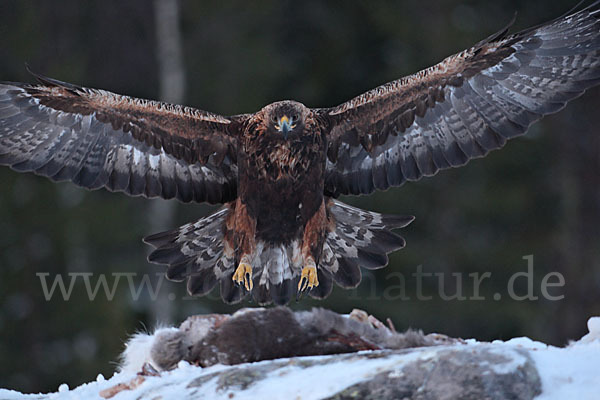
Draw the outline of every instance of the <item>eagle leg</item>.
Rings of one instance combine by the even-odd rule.
[[[252,268],[246,255],[244,255],[241,260],[239,264],[232,277],[232,280],[241,286],[242,284],[247,291],[251,291],[253,287],[252,272]]]
[[[256,226],[256,219],[251,217],[245,204],[238,198],[236,202],[230,205],[231,210],[230,217],[226,224],[227,231],[233,231],[234,240],[238,245],[237,251],[241,254],[240,261],[231,279],[239,285],[244,287],[249,292],[253,290],[252,267],[252,261],[256,246],[255,242]]]
[[[323,201],[318,209],[310,218],[304,228],[303,239],[302,253],[304,264],[302,269],[298,286],[298,292],[302,292],[309,289],[319,286],[317,274],[317,263],[316,261],[321,253],[327,230],[328,222],[325,202]]]
[[[305,291],[307,289],[311,289],[319,285],[317,274],[316,264],[313,258],[309,257],[306,263],[301,272],[301,276],[298,285],[298,291],[301,292]]]

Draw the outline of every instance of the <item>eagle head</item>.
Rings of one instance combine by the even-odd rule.
[[[304,130],[305,120],[310,111],[306,106],[298,102],[288,100],[270,104],[270,105],[264,108],[269,122],[268,130],[274,134],[283,136],[283,138],[287,140],[290,135],[297,135]]]

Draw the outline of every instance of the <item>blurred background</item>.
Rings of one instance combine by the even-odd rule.
[[[33,82],[23,66],[28,63],[34,71],[69,82],[144,98],[168,100],[227,115],[255,111],[270,102],[291,98],[313,107],[334,106],[375,86],[432,65],[446,56],[468,47],[504,26],[518,10],[517,30],[555,18],[573,7],[577,1],[516,0],[372,1],[291,1],[269,0],[260,2],[196,1],[27,1],[2,0],[0,7],[0,80]],[[291,305],[295,310],[319,306],[343,313],[359,307],[383,320],[389,316],[399,331],[411,327],[480,341],[525,336],[560,346],[585,334],[587,317],[600,314],[600,90],[595,88],[563,110],[535,125],[526,137],[510,142],[504,149],[458,169],[368,197],[343,198],[348,203],[380,212],[416,215],[416,221],[402,232],[408,247],[392,255],[389,267],[364,274],[362,286],[348,292],[337,288],[325,302],[306,300]],[[129,197],[104,191],[89,192],[66,183],[56,184],[37,176],[15,173],[0,167],[0,387],[30,392],[53,391],[64,381],[72,387],[96,378],[98,373],[111,376],[127,335],[155,327],[157,323],[179,323],[191,314],[234,311],[252,302],[227,307],[218,298],[218,291],[207,298],[187,299],[184,285],[159,280],[164,268],[145,262],[149,250],[141,241],[142,236],[178,226],[208,214],[214,207]],[[145,287],[135,297],[123,277],[110,301],[101,289],[93,301],[89,299],[83,280],[74,281],[69,301],[56,294],[46,302],[39,273],[46,273],[49,287],[57,274],[63,274],[68,289],[68,273],[91,274],[92,290],[102,272],[112,288],[115,273],[129,273],[137,289],[148,275],[153,286],[162,282],[156,300]],[[507,296],[507,283],[515,273],[527,271],[526,255],[534,255],[532,289],[538,300],[517,301]],[[564,299],[556,301],[544,299],[540,290],[545,274],[558,271],[564,278],[565,285],[548,291]],[[443,300],[461,290],[464,297],[474,297],[471,274],[490,271],[492,276],[482,282],[479,295],[485,300]],[[415,273],[420,266],[424,273],[444,273],[441,289],[437,277],[423,278],[422,293],[431,300],[418,300]],[[526,294],[529,283],[523,278],[515,279],[515,293]]]

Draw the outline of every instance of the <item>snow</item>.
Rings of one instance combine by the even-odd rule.
[[[589,333],[583,337],[582,337],[581,341],[584,342],[589,342],[596,341],[600,340],[600,317],[593,317],[588,320],[587,326],[588,326]]]
[[[58,387],[58,392],[61,393],[67,392],[69,391],[69,387],[65,382]]]
[[[514,338],[502,343],[502,344],[521,348],[531,350],[545,349],[549,346],[541,342],[535,341],[527,337],[517,337],[519,338]]]
[[[396,376],[402,376],[402,365],[415,360],[434,357],[441,347],[433,346],[417,352],[391,353],[389,357],[356,358],[333,362],[326,356],[317,356],[259,362],[264,363],[282,362],[283,367],[272,370],[257,384],[235,392],[235,399],[279,398],[284,399],[316,399],[329,396],[375,375],[383,369],[394,366]],[[219,373],[230,368],[245,368],[244,364],[233,367],[218,365],[202,369],[181,361],[177,368],[168,372],[162,372],[160,376],[140,376],[130,369],[124,370],[106,380],[100,373],[96,380],[72,389],[65,383],[60,386],[57,392],[48,394],[22,394],[15,391],[0,389],[0,399],[11,400],[54,399],[58,400],[77,399],[103,399],[100,393],[120,385],[131,386],[115,392],[114,400],[126,400],[144,398],[198,398],[229,399],[233,390],[218,388]],[[600,316],[588,321],[589,333],[579,340],[564,348],[551,346],[523,337],[493,342],[493,351],[499,354],[511,352],[516,348],[526,351],[536,364],[542,382],[542,393],[535,400],[561,400],[565,399],[596,400],[600,398]],[[147,358],[140,349],[145,348],[152,339],[152,335],[138,334],[136,344],[136,357],[141,362]],[[501,366],[502,374],[525,363],[525,356],[513,357],[511,362]],[[476,346],[481,344],[472,339],[452,346]],[[204,378],[206,382],[198,387],[190,386],[191,380]],[[316,365],[307,368],[301,365],[306,360],[317,361]]]
[[[282,399],[318,399],[328,397],[376,374],[379,370],[396,364],[400,361],[405,362],[424,357],[421,353],[409,354],[409,358],[405,355],[400,355],[388,358],[368,360],[347,361],[316,366],[309,368],[299,368],[295,366],[290,366],[284,369],[275,371],[260,385],[255,385],[244,391],[242,395],[236,393],[236,399],[272,399],[275,392]],[[229,398],[228,393],[222,393],[222,397],[214,397],[214,391],[205,393],[206,398],[223,399]],[[435,349],[425,355],[429,358],[435,354]],[[318,356],[311,359],[325,358],[328,356]]]
[[[587,324],[589,333],[565,349],[548,346],[545,351],[539,351],[530,353],[536,364],[542,381],[542,393],[536,400],[572,399],[583,400],[596,400],[600,398],[600,317],[591,317]],[[564,357],[564,353],[568,353],[568,357]]]
[[[382,369],[400,363],[407,363],[413,360],[433,357],[437,349],[433,347],[424,352],[374,359],[364,359],[332,363],[327,363],[309,368],[305,368],[294,364],[274,371],[262,380],[263,384],[252,386],[246,390],[235,394],[235,399],[274,399],[273,394],[277,393],[279,399],[316,399],[328,396],[374,375]],[[145,377],[144,382],[134,390],[123,390],[113,397],[117,400],[135,400],[146,395],[150,398],[159,397],[184,399],[190,397],[190,390],[187,386],[191,380],[207,376],[231,367],[217,365],[203,369],[200,374],[197,368],[184,361],[175,370],[164,373],[159,377]],[[136,378],[136,374],[121,372],[106,381],[101,382],[97,381],[82,385],[70,391],[59,391],[42,398],[62,400],[69,399],[104,399],[98,394],[103,390],[113,387],[118,384],[131,381]],[[217,376],[194,392],[194,398],[229,399],[231,391],[217,391]],[[17,392],[0,389],[0,399],[7,400],[37,399],[39,395],[24,395]],[[302,360],[326,360],[328,356],[302,357]],[[259,363],[268,363],[272,361],[262,361]]]
[[[582,343],[578,342],[565,349],[550,346],[544,351],[539,351],[530,353],[535,362],[542,381],[542,394],[535,399],[538,400],[572,399],[583,400],[598,400],[600,396],[600,340],[594,342]]]
[[[527,359],[524,355],[520,355],[515,352],[511,354],[511,362],[501,364],[492,366],[493,371],[498,374],[507,374],[522,366],[526,364]],[[504,349],[500,348],[495,348],[492,352],[499,355],[502,355],[506,353]]]

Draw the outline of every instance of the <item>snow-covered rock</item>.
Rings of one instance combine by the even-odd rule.
[[[149,335],[139,342],[145,350],[135,353],[136,361],[146,363],[137,371],[132,371],[133,364],[109,379],[99,379],[73,389],[63,384],[56,393],[31,395],[0,389],[0,399],[147,399],[164,398],[188,399],[197,398],[224,399],[397,399],[518,399],[561,400],[565,399],[590,400],[600,397],[600,318],[592,318],[588,324],[590,333],[567,347],[558,348],[524,338],[484,343],[472,340],[438,343],[424,347],[371,350],[340,354],[283,358],[230,365],[215,364],[207,367],[200,367],[183,360],[177,361],[173,369],[159,371],[150,364],[153,341],[159,336]]]

